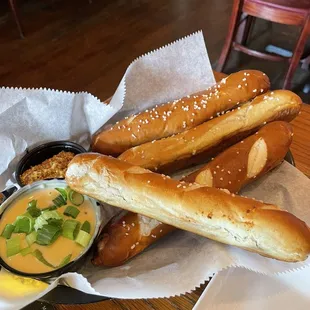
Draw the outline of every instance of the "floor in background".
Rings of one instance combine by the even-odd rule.
[[[94,0],[91,4],[86,0],[19,0],[21,17],[27,37],[23,40],[19,39],[15,25],[8,10],[7,1],[0,1],[0,85],[7,86],[36,87],[44,87],[75,91],[89,91],[103,100],[112,95],[127,67],[134,58],[197,30],[203,30],[211,62],[215,64],[220,54],[226,35],[233,1],[221,0]],[[298,29],[258,20],[250,39],[250,44],[262,51],[269,43],[288,49],[293,49],[298,33]],[[231,72],[243,68],[255,68],[266,72],[271,77],[273,89],[281,87],[286,66],[281,63],[276,63],[259,60],[233,51],[224,72]],[[310,102],[310,94],[306,95],[301,92],[303,85],[310,82],[310,74],[298,68],[293,81],[294,90],[300,94],[305,102]]]

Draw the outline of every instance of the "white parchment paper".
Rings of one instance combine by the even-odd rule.
[[[250,310],[269,310],[280,309],[287,310],[291,309],[298,310],[304,310],[309,309],[310,301],[310,266],[295,272],[278,275],[264,275],[255,273],[243,268],[229,268],[218,273],[211,281],[195,306],[192,310]]]
[[[199,32],[139,58],[129,66],[108,107],[90,94],[76,94],[47,90],[0,89],[0,102],[6,102],[0,109],[0,188],[14,181],[13,171],[17,161],[27,147],[51,140],[70,139],[88,146],[90,135],[102,125],[110,123],[125,116],[155,105],[199,91],[215,84],[202,33]],[[242,266],[262,273],[271,274],[301,268],[310,262],[293,264],[275,261],[183,231],[176,231],[123,266],[109,269],[94,267],[89,263],[80,271],[80,275],[71,273],[63,276],[55,281],[48,291],[60,281],[86,292],[121,298],[138,298],[167,297],[184,293],[192,290],[220,270],[229,266]],[[310,182],[302,173],[285,162],[278,168],[245,190],[243,194],[277,204],[300,217],[310,225],[310,199],[307,194]],[[0,297],[0,309],[12,309],[7,299]],[[28,296],[16,302],[25,305],[39,296]]]

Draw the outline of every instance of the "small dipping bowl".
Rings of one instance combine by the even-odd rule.
[[[62,151],[69,152],[76,154],[85,153],[86,151],[81,145],[68,141],[55,141],[40,145],[29,151],[27,153],[19,162],[16,169],[16,180],[19,186],[23,187],[24,185],[21,180],[21,175],[27,170],[33,166],[41,164],[44,161],[58,154]]]
[[[95,212],[95,225],[94,232],[90,241],[87,247],[85,247],[78,257],[66,265],[57,269],[48,272],[42,273],[27,273],[16,269],[7,264],[0,256],[0,265],[7,270],[17,275],[25,277],[29,277],[48,282],[52,281],[55,278],[67,272],[77,271],[84,264],[86,259],[99,232],[103,216],[100,205],[97,201],[85,195],[84,196],[85,200],[90,201],[93,208]],[[49,180],[39,181],[23,187],[10,196],[0,207],[0,222],[2,216],[5,211],[26,195],[28,195],[38,190],[46,189],[64,188],[68,186],[64,180],[52,179],[54,180]]]

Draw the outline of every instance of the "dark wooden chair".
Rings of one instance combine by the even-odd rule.
[[[267,60],[276,61],[287,61],[289,64],[285,77],[283,88],[288,89],[291,87],[291,81],[295,71],[301,59],[307,39],[310,34],[310,0],[234,0],[233,9],[230,21],[229,29],[224,46],[219,59],[216,69],[218,71],[222,71],[224,67],[230,52],[233,49],[245,53],[249,55]],[[246,47],[247,41],[251,27],[255,18],[261,18],[273,22],[289,25],[299,26],[302,28],[297,43],[293,52],[292,57],[286,57],[257,51]],[[309,66],[310,58],[309,56],[302,61],[302,67],[306,68]]]

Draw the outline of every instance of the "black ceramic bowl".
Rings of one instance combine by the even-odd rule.
[[[75,143],[68,141],[56,141],[43,144],[29,151],[27,149],[27,154],[21,159],[17,166],[16,171],[16,181],[21,187],[24,186],[21,181],[20,176],[27,170],[33,166],[40,164],[45,160],[50,158],[58,154],[62,151],[71,152],[75,154],[79,154],[87,151],[81,146]]]
[[[67,272],[72,272],[76,271],[81,268],[83,264],[88,256],[92,251],[92,246],[98,235],[100,230],[102,220],[102,216],[101,207],[95,199],[85,196],[84,197],[89,200],[96,215],[95,230],[91,240],[88,246],[82,251],[78,257],[68,264],[60,268],[44,273],[26,273],[16,269],[7,264],[0,256],[0,266],[13,273],[25,277],[29,277],[49,282],[55,278]],[[18,200],[25,195],[38,190],[48,188],[54,188],[58,187],[63,188],[67,186],[66,182],[63,180],[52,179],[54,180],[46,180],[35,182],[20,189],[10,196],[0,207],[0,220],[6,209],[8,209]]]

